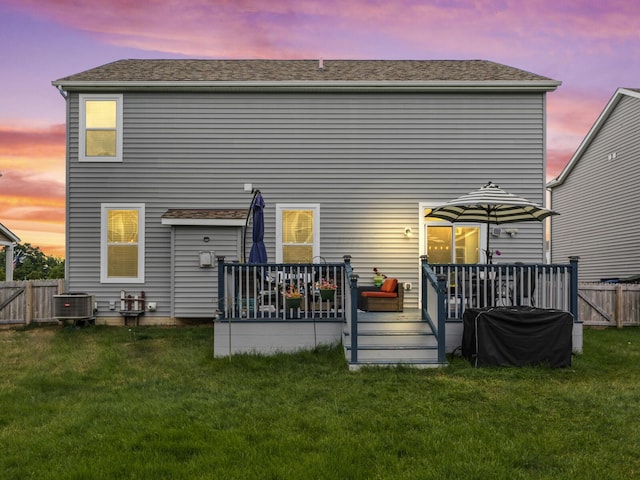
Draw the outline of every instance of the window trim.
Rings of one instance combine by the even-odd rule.
[[[123,94],[79,94],[79,118],[78,141],[78,161],[83,162],[123,162]],[[86,102],[95,100],[114,100],[116,103],[116,156],[86,156]]]
[[[280,203],[276,205],[276,263],[282,263],[283,259],[282,224],[283,211],[288,210],[312,210],[314,216],[313,225],[312,259],[320,256],[320,203]]]
[[[427,229],[429,225],[445,225],[469,227],[479,227],[480,231],[479,246],[482,252],[486,251],[486,237],[488,225],[483,222],[457,222],[455,223],[444,220],[440,220],[428,219],[424,217],[424,213],[425,209],[432,209],[441,204],[430,202],[419,202],[419,220],[422,226],[420,230],[419,247],[419,256],[426,255]],[[479,259],[482,260],[482,254]]]
[[[137,204],[101,203],[100,244],[100,283],[118,283],[131,284],[144,283],[145,277],[145,204]],[[116,277],[112,278],[107,276],[108,268],[108,210],[138,210],[138,277]]]

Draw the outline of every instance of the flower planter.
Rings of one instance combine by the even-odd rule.
[[[380,287],[382,284],[384,280],[384,277],[380,275],[373,277],[374,284],[376,287]]]
[[[332,300],[334,299],[335,291],[334,289],[320,289],[320,296],[323,301],[326,300]]]
[[[285,305],[287,309],[295,308],[300,308],[302,299],[301,297],[297,297],[293,298],[285,298]]]

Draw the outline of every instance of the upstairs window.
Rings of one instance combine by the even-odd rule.
[[[103,204],[101,219],[102,236],[101,247],[101,282],[106,283],[144,283],[144,205],[136,205]]]
[[[80,120],[79,143],[79,161],[107,162],[122,162],[122,95],[80,95]]]

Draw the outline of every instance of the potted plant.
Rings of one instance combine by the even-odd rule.
[[[302,299],[302,295],[298,288],[293,285],[289,285],[284,293],[285,299],[285,305],[287,309],[292,308],[300,308]]]
[[[320,283],[317,287],[320,293],[321,300],[333,300],[336,292],[337,286],[334,281],[330,279],[328,281],[324,278],[322,278]]]
[[[501,251],[499,250],[494,250],[496,251],[490,250],[483,250],[485,253],[487,258],[487,262],[488,264],[492,264],[493,263],[493,259],[494,253],[496,256],[500,256],[501,255]]]
[[[387,276],[379,271],[377,267],[373,268],[374,275],[373,279],[375,287],[380,287],[384,281],[387,277]]]

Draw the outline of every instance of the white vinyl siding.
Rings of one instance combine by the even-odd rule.
[[[241,227],[175,226],[171,227],[165,226],[165,230],[171,230],[173,239],[172,279],[173,285],[173,309],[172,316],[184,318],[212,318],[218,306],[218,301],[221,296],[218,290],[218,272],[216,256],[224,256],[227,261],[238,260],[241,241]],[[199,259],[201,251],[214,252],[214,264],[210,267],[200,267]]]
[[[80,127],[81,131],[79,137],[79,160],[90,162],[122,162],[123,116],[122,95],[80,95]]]
[[[145,210],[144,205],[112,204],[102,204],[101,212],[101,283],[144,283],[145,233]]]

